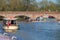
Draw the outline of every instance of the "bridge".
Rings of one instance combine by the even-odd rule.
[[[0,14],[0,16],[3,16],[7,18],[12,17],[14,18],[16,16],[26,16],[32,18],[30,19],[35,19],[40,16],[42,15],[42,17],[45,13],[49,15],[53,16],[58,19],[60,19],[60,13],[58,12],[32,12],[26,11],[26,12],[14,11],[1,11]]]

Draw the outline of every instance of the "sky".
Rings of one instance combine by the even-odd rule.
[[[56,0],[48,0],[54,2],[56,3]],[[38,2],[43,0],[36,0]]]

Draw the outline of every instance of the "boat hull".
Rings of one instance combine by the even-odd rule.
[[[9,32],[16,32],[18,30],[18,26],[9,26],[9,28],[6,26],[3,27],[4,31]]]

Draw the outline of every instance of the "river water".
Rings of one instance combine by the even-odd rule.
[[[18,38],[15,40],[60,40],[60,25],[56,22],[26,22],[28,23],[24,22],[20,22],[18,25],[19,29],[16,33],[7,33],[11,36],[16,36]],[[1,33],[5,32],[2,30],[2,25],[0,23],[0,33]]]

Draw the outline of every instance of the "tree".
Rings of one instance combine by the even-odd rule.
[[[40,10],[48,10],[46,11],[51,10],[52,11],[56,11],[57,8],[55,3],[51,1],[45,0],[44,0],[40,2]]]
[[[56,0],[58,5],[60,5],[60,0]]]
[[[37,5],[35,0],[0,0],[0,10],[3,11],[28,11],[26,10],[31,11],[35,11],[37,9]]]
[[[27,12],[28,11],[33,11],[37,9],[37,5],[35,0],[22,0],[22,4],[23,4]]]

